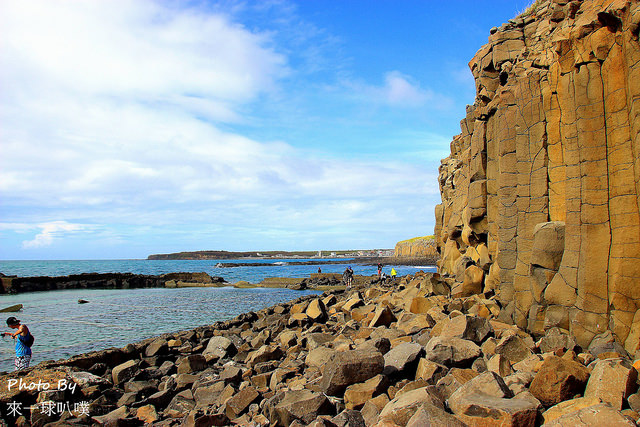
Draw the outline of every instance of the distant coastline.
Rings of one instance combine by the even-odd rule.
[[[289,259],[302,258],[344,258],[367,257],[389,257],[394,255],[394,249],[375,249],[371,250],[342,250],[320,251],[249,251],[239,252],[216,250],[189,251],[165,254],[152,254],[147,257],[148,260],[209,260],[232,259],[278,259],[285,258]]]

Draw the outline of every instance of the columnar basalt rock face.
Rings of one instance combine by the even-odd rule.
[[[471,249],[486,250],[491,260],[480,267],[485,270],[484,291],[493,290],[516,324],[538,334],[552,327],[569,328],[581,346],[587,346],[593,337],[609,329],[631,354],[638,349],[638,327],[633,325],[640,317],[640,47],[638,36],[640,25],[640,2],[627,0],[538,0],[526,12],[491,32],[488,44],[481,48],[469,64],[478,89],[475,102],[461,122],[461,133],[451,142],[451,155],[441,162],[439,180],[443,204],[436,206],[436,239],[442,258],[439,267],[441,274],[456,276],[463,262],[466,268],[479,262],[465,255]]]
[[[437,255],[435,236],[426,236],[424,237],[418,237],[411,239],[398,242],[395,247],[394,256],[400,258],[409,258],[432,257]]]

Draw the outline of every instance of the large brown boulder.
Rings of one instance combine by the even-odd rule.
[[[136,360],[129,360],[115,367],[114,367],[112,371],[112,375],[113,383],[117,385],[127,381],[131,379],[138,372],[139,368],[139,362]]]
[[[427,387],[421,388],[404,393],[387,403],[379,415],[380,420],[396,423],[398,425],[406,425],[410,418],[421,408],[434,406],[440,409],[444,409],[442,402],[430,392]]]
[[[462,421],[471,426],[502,426],[525,427],[535,427],[538,415],[538,404],[529,400],[514,398],[509,399],[492,396],[478,392],[474,392],[457,401],[451,408],[456,416]]]
[[[357,350],[349,350],[335,353],[325,365],[320,386],[323,392],[329,395],[336,396],[341,394],[350,385],[365,381],[383,372],[385,364],[384,358],[381,353],[375,351]]]
[[[333,407],[327,398],[321,393],[315,392],[308,390],[299,390],[295,391],[287,391],[284,395],[283,399],[275,406],[275,411],[277,415],[280,425],[287,426],[297,420],[307,425],[317,418],[318,415],[327,415],[335,412]]]
[[[574,361],[565,359],[555,356],[550,356],[545,361],[540,369],[535,376],[530,386],[530,392],[546,406],[551,406],[572,398],[577,394],[582,394],[589,378],[589,373],[588,369],[579,363]]]

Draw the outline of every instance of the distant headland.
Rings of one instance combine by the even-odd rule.
[[[362,257],[390,257],[394,255],[394,249],[375,249],[371,250],[340,250],[318,251],[253,251],[239,252],[216,250],[193,251],[164,254],[154,254],[147,257],[148,260],[209,260],[250,258],[259,259],[282,258],[294,259],[295,258],[339,258]]]

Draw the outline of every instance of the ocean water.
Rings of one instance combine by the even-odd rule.
[[[21,313],[1,313],[2,326],[8,331],[5,321],[10,316],[15,316],[30,328],[35,338],[33,348],[32,365],[47,360],[64,358],[77,354],[116,346],[121,347],[129,343],[164,333],[189,329],[232,318],[244,312],[255,311],[268,306],[318,292],[314,291],[295,291],[287,289],[239,289],[225,287],[221,288],[191,288],[169,289],[159,288],[123,290],[70,290],[39,292],[14,295],[4,295],[0,297],[3,306],[21,303],[25,306]],[[10,338],[3,338],[0,342],[0,371],[13,371],[14,348],[15,342]],[[78,299],[89,300],[88,304],[78,304]]]
[[[21,313],[0,313],[0,330],[9,331],[4,321],[13,314],[31,329],[36,339],[33,348],[32,366],[45,360],[65,358],[76,354],[113,347],[121,347],[129,343],[164,333],[189,329],[232,318],[244,312],[253,311],[302,296],[319,292],[313,291],[295,291],[287,289],[238,289],[231,287],[204,288],[109,290],[72,290],[28,293],[13,295],[0,295],[0,308],[20,303],[25,305]],[[205,272],[213,276],[220,276],[230,283],[242,280],[256,284],[267,277],[308,277],[320,267],[324,273],[341,273],[347,267],[343,264],[305,265],[291,265],[286,263],[297,260],[259,260],[264,266],[218,268],[217,263],[242,262],[247,260],[149,260],[15,261],[0,261],[0,272],[7,275],[30,276],[59,276],[95,272],[99,273],[114,272],[156,275],[173,272]],[[0,340],[0,371],[13,370],[14,342],[9,337]],[[435,271],[435,267],[393,266],[400,276],[421,271]],[[375,275],[377,267],[352,264],[355,275]],[[389,275],[392,266],[385,266],[383,271]],[[78,299],[89,300],[88,304],[77,304]]]

